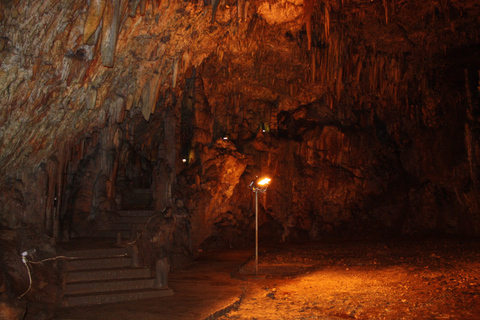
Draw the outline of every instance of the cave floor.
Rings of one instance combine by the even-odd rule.
[[[413,241],[353,241],[347,242],[333,241],[285,245],[261,249],[259,259],[259,273],[267,278],[251,277],[254,271],[253,249],[206,252],[190,268],[172,271],[170,275],[170,287],[176,292],[172,297],[98,306],[60,309],[55,311],[54,319],[259,319],[419,319],[480,319],[480,242],[476,240],[452,240],[424,239]]]

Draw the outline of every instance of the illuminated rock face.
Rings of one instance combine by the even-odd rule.
[[[329,235],[441,233],[475,235],[480,233],[478,112],[479,104],[478,18],[480,7],[476,1],[334,1],[213,2],[216,12],[209,2],[159,1],[63,1],[2,1],[0,32],[0,218],[3,226],[14,229],[29,225],[54,238],[94,234],[97,226],[108,222],[108,212],[122,207],[122,197],[137,188],[151,189],[154,195],[153,207],[160,212],[167,206],[184,219],[178,235],[191,251],[202,246],[221,247],[248,243],[253,230],[253,195],[247,186],[255,176],[267,172],[272,178],[272,185],[260,201],[261,220],[267,240],[317,239]]]

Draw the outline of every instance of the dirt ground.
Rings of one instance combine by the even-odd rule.
[[[250,281],[245,284],[243,296],[239,308],[220,318],[225,319],[480,319],[480,245],[478,241],[440,240],[416,241],[336,243],[324,244],[318,243],[284,247],[272,250],[259,257],[259,274],[269,275],[265,280]],[[239,275],[254,273],[254,262],[251,261],[240,270]]]
[[[253,249],[206,252],[190,268],[172,271],[170,284],[175,293],[172,297],[82,308],[56,309],[54,319],[140,319],[144,320],[151,319],[223,319],[319,319],[323,320],[366,319],[480,319],[480,240],[429,239],[412,241],[386,241],[320,242],[260,248],[259,265],[259,275],[266,277],[252,277],[254,270]]]

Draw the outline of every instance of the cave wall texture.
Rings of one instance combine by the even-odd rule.
[[[0,3],[0,220],[4,229],[21,230],[29,226],[56,239],[95,234],[96,226],[106,223],[106,213],[121,207],[122,198],[139,188],[150,188],[154,194],[154,208],[159,211],[168,208],[181,223],[175,240],[190,251],[203,247],[223,247],[249,244],[253,232],[254,196],[247,186],[256,175],[268,174],[274,179],[266,195],[260,197],[262,238],[271,241],[318,239],[327,236],[444,234],[478,236],[480,232],[480,151],[479,140],[480,0],[276,0],[258,1],[92,0],[7,0]]]

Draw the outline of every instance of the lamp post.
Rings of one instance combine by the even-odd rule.
[[[255,194],[255,275],[258,275],[258,193],[265,193],[269,184],[271,180],[270,178],[266,177],[260,178],[256,177],[256,179],[251,182],[249,186]]]

